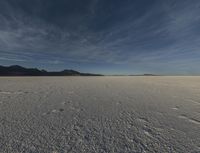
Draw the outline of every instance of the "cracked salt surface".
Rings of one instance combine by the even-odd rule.
[[[9,78],[9,82],[6,78],[0,78],[0,153],[14,153],[18,152],[35,153],[75,153],[79,152],[122,153],[139,153],[160,152],[195,153],[200,152],[200,136],[200,117],[199,110],[200,92],[200,77],[29,77],[19,78]]]

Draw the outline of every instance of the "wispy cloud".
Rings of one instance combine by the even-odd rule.
[[[18,61],[16,62],[22,62],[26,61],[26,60],[14,58],[0,57],[0,60],[11,61],[16,61],[14,62]]]

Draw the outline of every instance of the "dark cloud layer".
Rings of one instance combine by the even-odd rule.
[[[75,68],[79,70],[104,73],[148,73],[171,74],[200,74],[200,35],[200,0],[167,0],[163,1],[157,0],[64,0],[0,0],[0,64],[8,65],[13,64],[20,64],[26,66],[33,66],[50,69]]]

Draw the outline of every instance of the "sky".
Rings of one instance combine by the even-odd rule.
[[[83,72],[88,72],[106,74],[141,74],[148,73],[166,75],[200,75],[200,0],[0,0],[0,65],[19,65],[27,67],[36,67],[40,69],[52,70],[73,69]]]

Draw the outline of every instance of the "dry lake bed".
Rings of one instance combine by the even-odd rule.
[[[149,153],[153,152],[164,153],[200,153],[200,77],[158,77],[151,76],[141,77],[136,77],[0,77],[0,153],[98,153]]]

